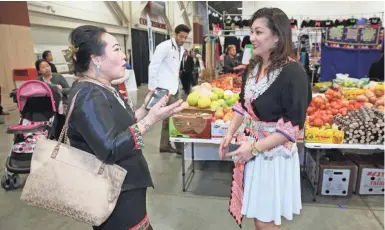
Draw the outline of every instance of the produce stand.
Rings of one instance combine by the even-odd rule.
[[[183,152],[181,157],[182,171],[182,189],[184,193],[187,190],[189,182],[191,181],[195,172],[194,163],[196,161],[207,161],[211,160],[214,161],[218,161],[222,159],[219,159],[218,149],[221,139],[205,139],[183,138],[176,138],[170,137],[170,142],[179,143],[185,143],[185,148]],[[186,179],[186,165],[185,167],[186,160],[191,160],[192,169]],[[225,159],[222,161],[231,161],[231,159]],[[200,152],[196,154],[196,148]]]
[[[313,198],[315,202],[319,187],[322,195],[333,195],[342,196],[351,195],[353,185],[349,184],[353,179],[342,178],[343,186],[347,185],[349,189],[343,188],[340,193],[332,192],[316,175],[321,174],[328,164],[336,167],[335,173],[340,169],[353,171],[349,167],[359,165],[357,161],[363,158],[352,160],[346,159],[349,165],[343,165],[345,158],[341,152],[336,153],[321,151],[321,149],[383,150],[384,132],[385,122],[383,118],[384,112],[384,87],[382,83],[371,82],[367,79],[354,79],[342,76],[331,82],[316,83],[313,88],[313,97],[306,114],[304,142],[304,149],[315,149],[306,162],[308,152],[304,151],[305,163],[301,166],[305,169],[303,175],[307,174],[312,185],[314,185]],[[194,161],[219,161],[218,148],[221,139],[226,133],[233,115],[232,107],[239,99],[239,94],[242,83],[240,78],[232,74],[225,74],[193,88],[186,101],[188,105],[183,111],[171,117],[169,123],[170,141],[176,143],[185,143],[185,148],[181,158],[182,170],[182,188],[184,193],[195,174]],[[190,172],[186,168],[186,160],[192,160],[192,168]],[[330,184],[339,181],[329,177]],[[311,171],[306,168],[307,163]],[[346,153],[346,157],[351,156]],[[321,158],[325,154],[325,159]],[[342,165],[332,165],[337,163]],[[375,192],[371,194],[380,194]]]
[[[316,163],[316,175],[320,175],[319,174],[320,161],[319,163],[319,161],[322,155],[322,149],[345,149],[366,150],[384,150],[384,146],[382,145],[375,145],[355,144],[331,144],[311,143],[306,143],[304,144],[305,148],[314,149],[316,149],[316,155],[315,159]],[[317,176],[315,178],[314,185],[313,196],[313,200],[315,203],[319,185],[319,177]],[[306,160],[304,161],[306,165]],[[305,157],[306,159],[306,154],[305,153]]]

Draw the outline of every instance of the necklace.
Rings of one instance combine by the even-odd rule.
[[[123,107],[126,108],[126,106],[120,95],[116,90],[114,87],[106,85],[99,81],[95,79],[84,75],[79,80],[79,82],[90,82],[100,86],[106,89],[111,92]],[[128,104],[131,109],[132,110],[134,111],[133,107],[133,103],[130,97],[128,95],[128,100],[129,100]]]

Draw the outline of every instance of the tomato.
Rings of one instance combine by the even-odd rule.
[[[330,110],[328,110],[327,113],[327,115],[332,115],[332,111]]]
[[[334,116],[330,115],[328,117],[328,122],[331,123],[333,122],[333,117]]]
[[[320,107],[320,109],[323,109],[321,110],[326,109],[326,106],[322,104]]]
[[[336,103],[337,104],[333,104],[335,105],[331,107],[334,109],[340,109],[342,107],[340,105]]]
[[[312,114],[315,110],[315,108],[311,107],[310,106],[307,110],[308,115],[309,114]]]
[[[330,108],[330,103],[328,102],[325,103],[325,108],[328,109]]]
[[[318,96],[313,99],[316,105],[320,105],[324,103],[322,102],[324,102],[322,97]]]
[[[344,116],[345,116],[349,113],[348,112],[347,110],[343,110],[341,114]]]
[[[330,105],[333,109],[334,107],[337,103],[333,101],[333,102],[330,103]]]
[[[331,109],[332,115],[334,115],[338,114],[338,110],[336,109]]]
[[[329,116],[327,115],[325,115],[321,117],[322,121],[325,123],[327,123],[329,120]]]
[[[357,109],[359,109],[363,104],[359,102],[355,102],[354,108],[355,107]]]
[[[324,123],[322,119],[317,118],[317,119],[314,120],[314,126],[321,127],[323,124]]]

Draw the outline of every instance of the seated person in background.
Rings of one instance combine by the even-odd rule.
[[[51,72],[53,73],[57,73],[57,71],[56,66],[52,63],[53,59],[53,57],[51,51],[47,50],[48,51],[44,51],[42,55],[42,58],[49,64],[51,68]]]
[[[65,122],[65,115],[62,114],[62,111],[66,111],[65,107],[68,101],[68,94],[70,90],[70,86],[64,77],[60,74],[51,72],[51,68],[48,62],[42,59],[38,59],[35,63],[36,70],[38,71],[39,75],[37,79],[44,82],[49,85],[52,91],[55,101],[55,103],[59,112],[55,121],[54,127],[54,136],[56,139],[59,138],[62,129]]]
[[[51,86],[51,88],[54,92],[58,92],[63,96],[63,100],[67,100],[67,95],[69,91],[70,87],[68,83],[62,75],[57,73],[53,73],[49,64],[46,60],[40,59],[35,62],[36,71],[37,70],[39,75],[37,79],[46,83]]]
[[[245,69],[245,65],[241,65],[240,61],[236,58],[236,47],[233,45],[229,45],[227,49],[227,54],[224,58],[224,64],[223,71],[225,74],[228,73],[236,73],[240,72]]]

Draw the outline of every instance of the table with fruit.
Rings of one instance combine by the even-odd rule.
[[[314,96],[307,111],[307,118],[305,124],[305,142],[333,144],[362,144],[381,145],[385,142],[383,136],[384,132],[384,90],[376,89],[356,89],[357,91],[353,98],[351,93],[344,97],[343,90],[337,89],[329,89],[323,94]]]

